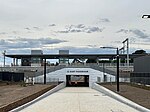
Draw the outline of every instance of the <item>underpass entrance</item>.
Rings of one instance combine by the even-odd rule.
[[[89,75],[66,75],[66,86],[69,87],[89,87]]]

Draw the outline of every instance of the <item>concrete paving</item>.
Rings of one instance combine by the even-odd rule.
[[[108,96],[93,89],[86,87],[67,87],[63,89],[53,94],[52,94],[45,98],[37,102],[22,110],[20,111],[23,112],[140,112],[133,108],[126,105]]]

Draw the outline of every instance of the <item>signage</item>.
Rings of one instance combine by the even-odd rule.
[[[89,71],[85,70],[86,71],[80,70],[81,71],[78,70],[70,70],[72,71],[67,71],[67,73],[87,73]]]

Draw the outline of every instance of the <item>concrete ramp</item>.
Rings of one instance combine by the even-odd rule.
[[[108,96],[107,95],[95,90],[88,87],[67,87],[63,89],[46,97],[39,101],[21,110],[21,112],[139,112],[139,111],[129,106],[114,99]]]

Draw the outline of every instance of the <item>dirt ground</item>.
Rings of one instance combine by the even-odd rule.
[[[150,109],[150,88],[146,89],[144,89],[137,87],[134,86],[129,84],[120,84],[120,91],[121,92],[117,93],[127,98],[128,99],[129,99],[134,102],[147,108]],[[100,84],[103,86],[115,92],[116,92],[116,85],[114,84]]]
[[[6,85],[0,84],[0,107],[5,106],[3,105],[10,104],[12,102],[16,101],[22,98],[24,98],[28,96],[44,89],[51,86],[52,85],[44,85],[36,84],[33,86],[29,85],[31,86],[28,85],[27,87],[23,87],[19,85]]]

